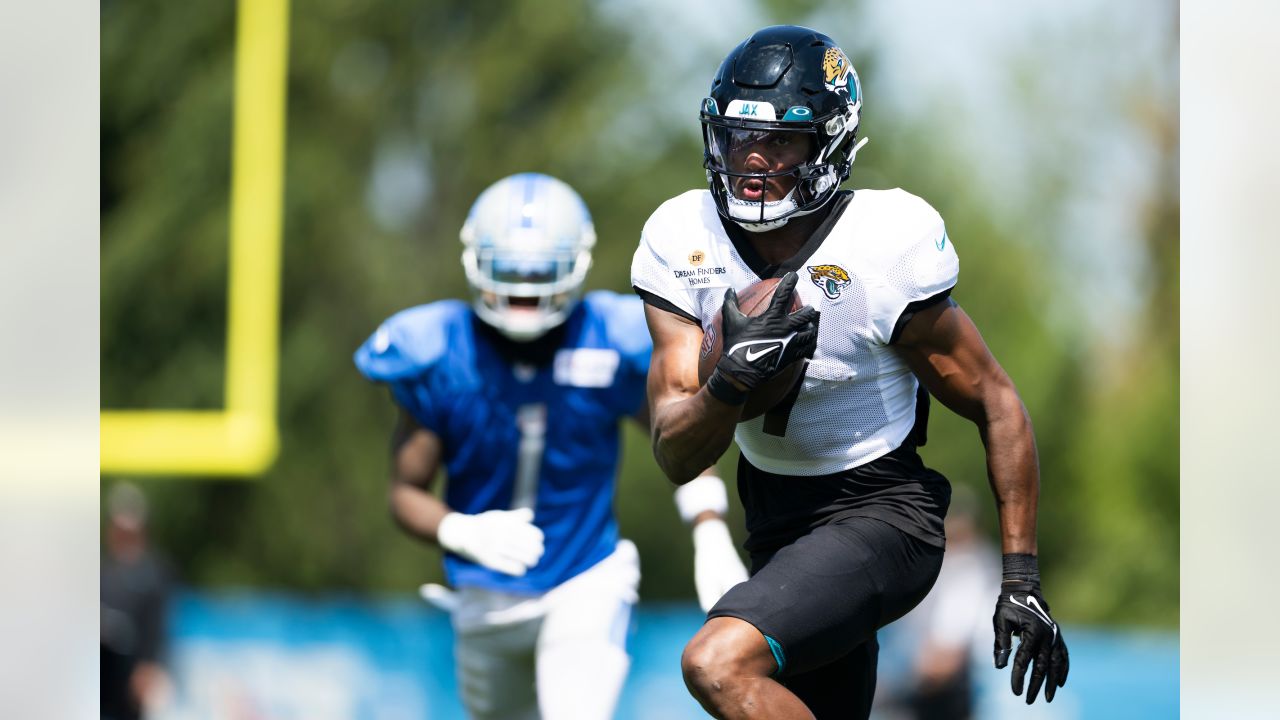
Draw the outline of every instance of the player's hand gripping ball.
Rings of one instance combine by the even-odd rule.
[[[795,273],[789,273],[783,278],[767,278],[747,287],[741,293],[727,292],[724,311],[714,315],[711,325],[706,329],[699,357],[699,382],[704,386],[718,365],[750,389],[739,421],[750,420],[763,414],[781,402],[799,381],[805,370],[805,357],[811,357],[816,346],[817,311],[802,305],[799,293],[794,291]],[[728,368],[721,362],[725,339],[723,317],[725,313],[736,313],[730,329],[731,354],[734,361]],[[785,309],[773,306],[774,294],[781,283],[791,301]]]

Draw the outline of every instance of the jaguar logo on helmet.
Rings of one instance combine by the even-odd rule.
[[[843,51],[837,47],[828,47],[824,54],[822,65],[826,89],[834,91],[839,88],[847,88],[852,70],[852,65]]]
[[[848,273],[840,266],[829,264],[810,266],[808,268],[812,282],[823,291],[827,298],[833,300],[839,298],[843,290],[851,284],[851,279]]]

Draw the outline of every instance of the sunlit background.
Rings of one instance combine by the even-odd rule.
[[[982,717],[1167,717],[1176,712],[1178,683],[1178,8],[1171,3],[741,3],[730,12],[709,4],[623,0],[493,3],[320,0],[293,3],[288,20],[278,387],[279,452],[266,471],[239,480],[195,472],[110,473],[101,486],[135,482],[148,497],[151,538],[182,579],[171,613],[169,664],[175,684],[157,717],[459,717],[446,617],[413,599],[418,583],[440,580],[439,554],[402,536],[389,522],[385,493],[392,404],[353,370],[350,353],[384,316],[406,306],[465,294],[457,234],[470,200],[497,177],[529,169],[559,176],[581,191],[601,237],[588,286],[625,291],[640,226],[663,199],[704,183],[696,109],[721,58],[753,29],[778,22],[811,25],[835,37],[859,69],[866,97],[861,133],[871,139],[854,168],[849,187],[904,188],[929,200],[946,219],[964,268],[956,294],[1018,385],[1037,427],[1042,473],[1040,545],[1046,592],[1073,645],[1072,681],[1051,706],[1024,710],[989,664],[988,636],[979,636],[974,678]],[[112,0],[101,5],[101,407],[116,410],[220,410],[225,406],[237,14],[234,1]],[[701,622],[693,598],[691,544],[642,437],[629,429],[617,507],[624,534],[637,542],[643,562],[642,606],[630,635],[635,663],[620,718],[698,717],[677,672],[680,648]],[[981,445],[971,425],[935,411],[925,460],[979,496],[979,528],[995,537]],[[889,690],[907,682],[911,638],[886,632],[881,684]]]
[[[946,218],[964,268],[956,294],[1015,380],[1036,423],[1043,477],[1040,542],[1046,593],[1072,644],[1072,679],[1052,706],[1025,709],[1007,691],[1007,674],[975,666],[981,717],[1170,717],[1178,711],[1179,16],[1172,3],[741,3],[733,11],[679,2],[404,3],[350,0],[293,3],[289,18],[278,387],[279,452],[269,469],[244,480],[201,474],[108,474],[103,489],[128,480],[146,492],[153,545],[166,554],[182,580],[171,614],[173,691],[156,717],[458,717],[446,618],[412,598],[418,583],[440,578],[438,553],[404,538],[391,524],[384,504],[392,405],[353,371],[350,353],[385,315],[408,305],[465,294],[456,232],[473,197],[497,177],[524,170],[547,172],[572,183],[591,206],[601,238],[588,286],[625,291],[639,226],[662,199],[703,183],[696,108],[721,57],[754,29],[777,21],[811,25],[833,36],[853,59],[867,96],[861,131],[872,140],[860,154],[849,187],[901,187],[928,199]],[[236,7],[231,0],[171,3],[118,0],[101,4],[101,409],[221,410],[225,402]],[[619,717],[698,717],[678,678],[679,649],[699,624],[691,579],[691,547],[642,437],[629,431],[617,506],[624,533],[640,547],[644,579],[630,646],[636,661]],[[979,528],[995,535],[980,444],[972,427],[941,410],[935,410],[925,460],[979,496]],[[884,688],[904,683],[911,639],[885,633]],[[975,657],[989,663],[984,635]]]

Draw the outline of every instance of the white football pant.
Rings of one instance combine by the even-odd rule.
[[[638,553],[632,541],[623,539],[612,554],[584,572],[540,596],[516,595],[486,589],[462,588],[457,593],[458,608],[452,613],[460,694],[471,717],[480,720],[603,720],[612,717],[629,667],[625,639],[640,580]]]

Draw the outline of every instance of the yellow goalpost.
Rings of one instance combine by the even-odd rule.
[[[100,428],[100,471],[107,474],[215,475],[253,477],[269,468],[278,452],[277,403],[282,211],[289,0],[238,0],[236,33],[229,250],[227,352],[225,371],[225,404],[223,410],[102,410]]]

